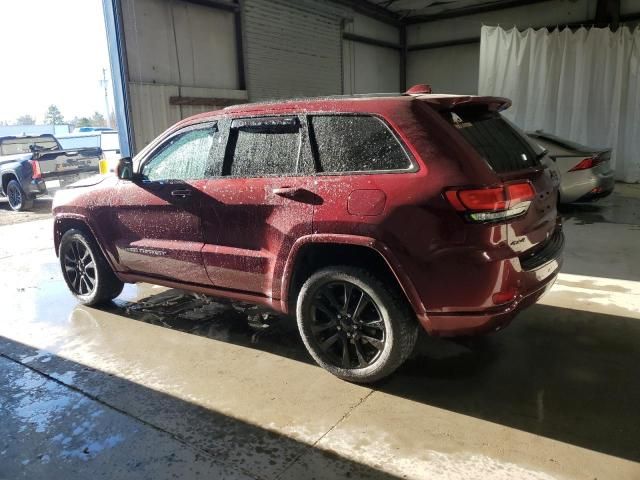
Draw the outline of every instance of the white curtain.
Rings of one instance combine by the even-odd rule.
[[[581,28],[574,32],[568,29],[550,31],[546,29],[521,31],[482,26],[481,38],[478,94],[509,97],[514,105],[503,113],[518,125],[526,130],[540,129],[591,146],[612,148],[612,165],[617,179],[628,182],[640,182],[640,26],[633,31],[624,26],[614,33],[609,29]]]

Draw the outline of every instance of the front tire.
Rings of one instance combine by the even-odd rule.
[[[33,204],[33,199],[29,198],[22,188],[20,184],[17,180],[13,179],[8,182],[6,190],[6,195],[9,201],[9,204],[12,210],[17,211],[24,211],[32,208]]]
[[[406,360],[413,350],[418,335],[418,324],[409,306],[400,293],[364,269],[346,266],[324,268],[311,275],[301,288],[297,301],[297,321],[302,340],[313,359],[322,367],[339,378],[356,383],[371,383],[390,375]]]
[[[61,239],[59,249],[59,258],[63,276],[69,289],[79,302],[85,305],[96,305],[110,301],[119,295],[125,284],[116,277],[93,238],[78,229],[71,229],[64,233]]]

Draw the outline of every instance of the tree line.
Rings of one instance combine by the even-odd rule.
[[[104,115],[96,111],[89,117],[85,116],[81,117],[75,116],[73,119],[66,121],[58,106],[53,104],[48,107],[48,108],[44,116],[44,123],[51,125],[70,124],[72,128],[83,127],[103,127],[107,126],[107,122],[105,119]],[[13,124],[18,125],[36,125],[36,120],[32,115],[26,114],[18,117]]]

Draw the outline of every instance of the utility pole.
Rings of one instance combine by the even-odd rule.
[[[105,118],[107,126],[111,128],[112,127],[111,122],[110,109],[108,97],[108,82],[106,76],[106,70],[104,67],[102,70],[103,75],[100,81],[100,85],[104,90],[104,95],[105,109],[106,113]]]

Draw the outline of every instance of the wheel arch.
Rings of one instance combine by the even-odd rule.
[[[386,245],[373,238],[353,235],[312,235],[298,239],[291,249],[290,253],[285,265],[281,285],[281,309],[286,313],[295,312],[295,302],[297,294],[305,280],[315,271],[326,266],[347,265],[367,268],[377,274],[387,278],[395,284],[416,314],[423,314],[426,310],[412,282],[405,272],[401,265]]]
[[[108,264],[115,273],[116,271],[110,257],[105,250],[89,221],[84,216],[75,214],[67,214],[63,215],[56,215],[54,223],[54,230],[53,234],[54,238],[54,245],[56,256],[59,256],[59,248],[61,239],[65,232],[71,229],[77,229],[91,236],[97,245]]]
[[[7,172],[3,172],[1,178],[1,182],[2,194],[6,196],[7,188],[8,184],[11,180],[15,180],[19,182],[19,180],[15,172],[11,171],[5,171]]]

